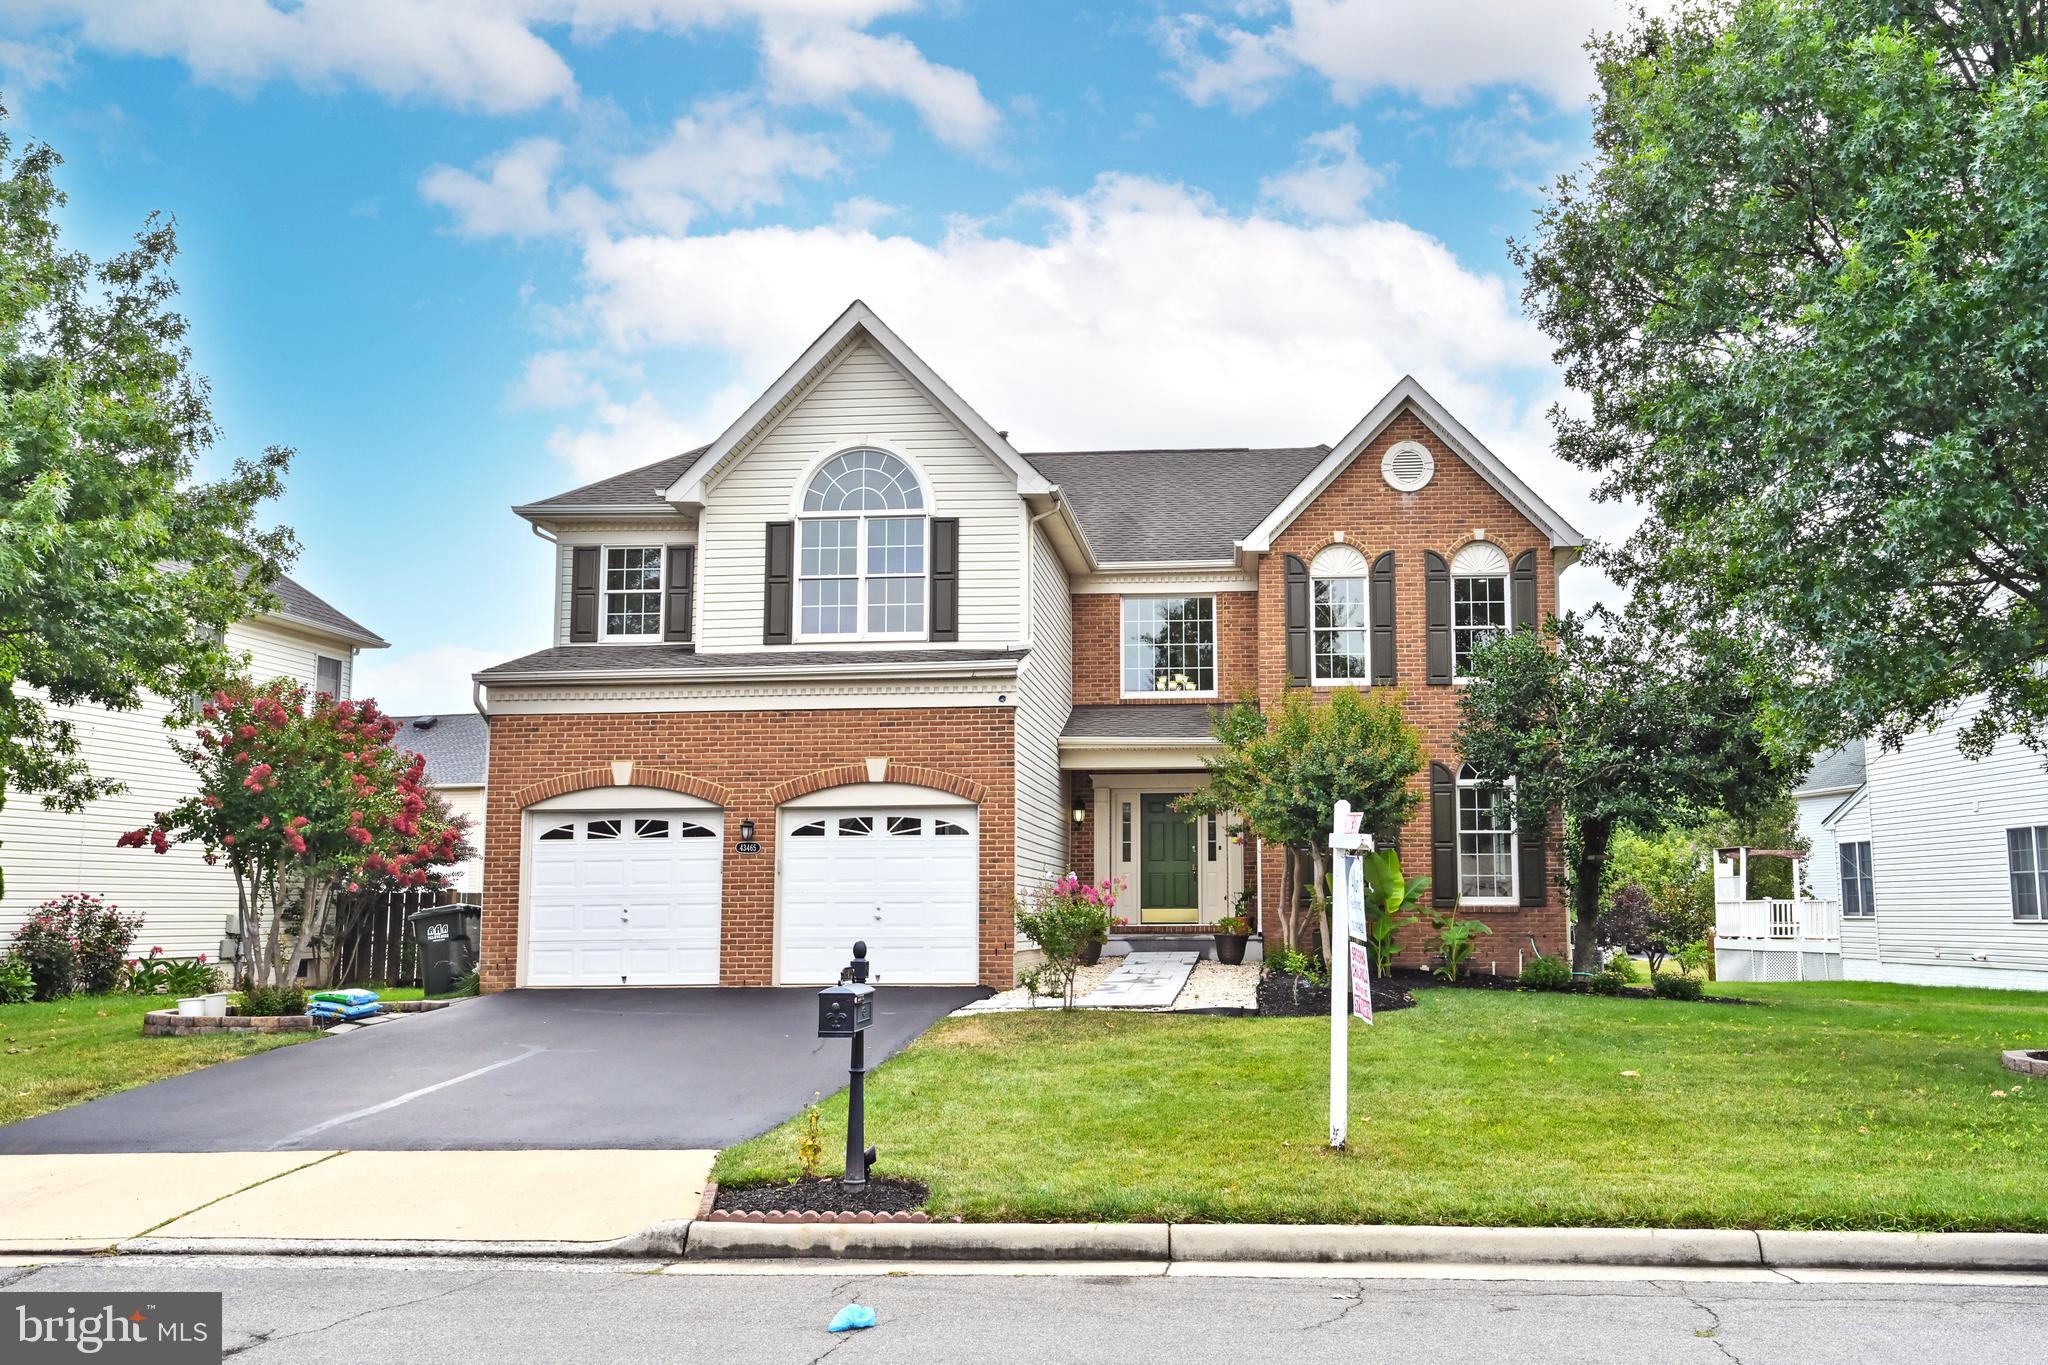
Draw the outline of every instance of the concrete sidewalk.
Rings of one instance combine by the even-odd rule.
[[[97,1252],[142,1238],[197,1247],[279,1243],[604,1244],[696,1215],[715,1152],[709,1150],[442,1151],[403,1152],[334,1150],[245,1153],[112,1153],[0,1156],[0,1254]]]

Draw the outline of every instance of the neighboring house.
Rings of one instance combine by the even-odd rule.
[[[206,866],[197,847],[179,844],[163,855],[114,847],[119,834],[143,826],[194,791],[193,775],[172,749],[173,734],[164,725],[171,704],[153,696],[133,711],[116,711],[90,706],[52,707],[54,713],[72,721],[80,738],[82,755],[95,775],[120,780],[127,789],[72,814],[47,810],[32,793],[13,792],[0,812],[0,867],[5,867],[5,895],[0,900],[0,943],[46,900],[73,890],[93,893],[145,919],[135,944],[144,954],[154,945],[173,957],[218,956],[237,912],[234,883],[225,869]],[[275,584],[276,611],[231,626],[225,637],[229,649],[247,656],[249,676],[261,681],[283,676],[342,697],[350,694],[358,650],[387,647],[385,641],[288,577]],[[177,737],[190,744],[194,736],[186,730]]]
[[[1227,913],[1244,890],[1262,927],[1273,928],[1280,853],[1231,840],[1228,821],[1189,821],[1170,802],[1206,781],[1210,708],[1243,695],[1273,702],[1290,688],[1399,687],[1431,757],[1420,814],[1398,837],[1413,869],[1437,876],[1436,896],[1493,927],[1477,961],[1512,972],[1532,943],[1562,953],[1567,935],[1557,830],[1519,830],[1453,752],[1461,669],[1479,641],[1555,611],[1557,575],[1576,558],[1580,536],[1413,379],[1402,379],[1336,446],[1021,454],[864,306],[856,302],[712,444],[514,510],[555,547],[549,647],[476,674],[490,719],[483,979],[487,987],[586,984],[810,984],[833,980],[860,938],[882,982],[1013,982],[1016,898],[1067,869],[1129,883],[1118,908],[1136,932],[1186,933]]]
[[[392,740],[393,746],[420,754],[425,760],[425,777],[429,786],[444,798],[452,814],[469,819],[467,838],[474,856],[442,873],[453,889],[466,897],[481,895],[485,832],[485,791],[488,767],[489,729],[483,716],[470,712],[452,714],[394,717],[400,727]]]
[[[1891,752],[1859,743],[1823,756],[1797,790],[1800,834],[1810,841],[1810,882],[1816,896],[1839,903],[1841,974],[1848,979],[2048,990],[2048,756],[2005,738],[1981,761],[1960,754],[1956,736],[1982,709],[1974,701]]]

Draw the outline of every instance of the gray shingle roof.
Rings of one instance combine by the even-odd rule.
[[[271,591],[279,600],[279,615],[348,637],[371,647],[386,647],[389,643],[286,575],[280,576]]]
[[[1235,542],[1251,531],[1303,481],[1329,452],[1328,446],[1284,448],[1225,448],[1043,453],[1024,457],[1048,479],[1059,485],[1073,507],[1096,559],[1102,563],[1232,560]]]
[[[634,507],[665,508],[664,491],[709,447],[701,447],[519,507],[517,511],[530,512],[582,507]]]
[[[1865,741],[1856,740],[1839,748],[1820,755],[1806,775],[1794,789],[1793,796],[1854,789],[1864,784],[1866,773]]]
[[[1210,738],[1212,714],[1220,708],[1207,704],[1142,703],[1076,706],[1062,731],[1062,738],[1085,739],[1177,739]]]
[[[1027,651],[1021,649],[975,650],[920,648],[875,651],[778,649],[737,653],[699,654],[677,645],[584,644],[553,647],[482,670],[476,676],[487,680],[493,676],[594,671],[674,671],[678,673],[728,669],[774,669],[951,662],[962,663],[1008,663],[1022,659]]]
[[[484,717],[471,712],[394,718],[400,727],[393,740],[395,747],[421,754],[426,760],[426,776],[430,785],[440,787],[485,785],[488,766],[488,723]]]

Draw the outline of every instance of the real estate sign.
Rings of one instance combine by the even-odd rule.
[[[1363,991],[1346,989],[1361,978],[1358,964],[1363,956],[1363,944],[1352,941],[1365,938],[1364,879],[1359,853],[1372,849],[1371,838],[1359,832],[1363,816],[1352,811],[1347,801],[1338,801],[1333,813],[1330,846],[1332,853],[1332,903],[1342,911],[1331,913],[1333,943],[1327,944],[1331,993],[1330,1144],[1333,1149],[1344,1148],[1348,1129],[1348,1025],[1347,994],[1363,999],[1364,1017],[1370,1020],[1370,988],[1367,974]]]

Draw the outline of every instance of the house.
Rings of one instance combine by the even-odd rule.
[[[118,835],[146,824],[194,791],[193,775],[176,754],[164,722],[172,707],[154,696],[136,710],[118,711],[83,705],[52,707],[54,713],[74,723],[87,764],[93,773],[121,780],[126,790],[93,802],[76,814],[46,810],[32,794],[16,793],[0,810],[0,856],[6,871],[5,896],[0,898],[0,942],[4,942],[44,901],[68,892],[89,892],[144,918],[136,943],[144,951],[157,946],[173,957],[220,956],[236,918],[236,888],[226,869],[207,866],[198,847],[176,844],[164,855],[142,855],[115,847]],[[360,650],[387,647],[384,640],[287,576],[274,584],[275,610],[229,627],[226,645],[247,658],[249,676],[263,681],[282,676],[340,697],[350,695],[356,656]],[[191,744],[189,730],[177,737]]]
[[[473,857],[441,872],[451,888],[466,899],[481,894],[485,829],[485,789],[488,766],[489,730],[483,715],[468,713],[393,717],[398,728],[391,742],[395,747],[417,753],[425,759],[425,783],[445,800],[452,814],[470,821],[467,837]]]
[[[1011,985],[1016,969],[1015,900],[1066,869],[1128,883],[1117,908],[1134,933],[1189,933],[1229,912],[1245,892],[1262,929],[1275,927],[1280,851],[1234,841],[1227,820],[1190,821],[1171,802],[1205,782],[1211,707],[1244,695],[1273,702],[1291,688],[1398,687],[1431,752],[1422,811],[1397,839],[1437,876],[1436,896],[1493,927],[1477,966],[1513,971],[1531,943],[1556,954],[1566,946],[1559,829],[1520,830],[1453,750],[1461,669],[1477,643],[1555,611],[1558,575],[1577,557],[1580,535],[1414,379],[1402,379],[1332,447],[1021,453],[864,305],[856,301],[711,444],[514,509],[552,549],[548,646],[474,675],[490,726],[483,923],[485,988],[583,984],[812,984],[835,980],[855,940],[866,940],[879,981]]]
[[[1816,899],[1838,906],[1840,974],[1849,979],[2048,990],[2048,778],[2042,753],[2002,738],[1987,756],[1973,761],[1958,750],[1957,736],[1982,709],[1974,700],[1892,751],[1857,743],[1823,756],[1796,791],[1800,834],[1810,843],[1809,880]]]

